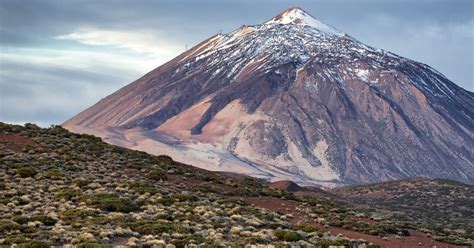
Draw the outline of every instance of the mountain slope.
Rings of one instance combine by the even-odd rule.
[[[459,87],[438,72],[428,66],[382,50],[372,48],[314,18],[299,8],[290,8],[261,25],[243,26],[228,34],[215,35],[104,99],[66,122],[62,126],[72,131],[97,135],[111,143],[156,154],[169,154],[177,160],[211,170],[229,171],[270,179],[286,179],[305,184],[326,184],[370,182],[413,177],[448,178],[470,183],[474,183],[474,94]]]

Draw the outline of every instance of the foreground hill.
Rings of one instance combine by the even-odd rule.
[[[299,8],[291,8],[262,24],[241,27],[232,32],[213,36],[102,100],[64,123],[64,127],[74,132],[93,134],[110,143],[158,155],[164,152],[182,162],[210,170],[227,171],[276,180],[290,180],[300,184],[327,185],[364,183],[416,177],[452,179],[474,184],[474,94],[463,89],[429,66],[364,44],[354,38],[323,23]]]
[[[432,230],[437,230],[433,232],[428,231],[438,240],[455,241],[455,233],[461,233],[472,240],[474,237],[474,186],[446,180],[409,179],[411,180],[404,180],[380,183],[357,186],[351,186],[334,189],[332,192],[349,202],[361,205],[358,209],[366,213],[375,218],[383,217],[389,219],[397,220],[401,223],[406,223],[411,225],[416,224],[427,227]]]
[[[456,247],[430,239],[427,234],[414,230],[420,227],[416,220],[400,223],[387,219],[377,220],[366,218],[362,211],[356,210],[347,203],[343,203],[336,194],[300,187],[290,182],[268,184],[263,181],[240,175],[211,172],[175,162],[166,156],[155,156],[106,144],[96,137],[71,133],[59,126],[43,129],[31,124],[24,127],[0,123],[0,245],[20,244],[16,247],[42,247],[71,244],[81,247],[105,247],[109,245],[185,247],[206,247],[225,246],[240,247],[249,244],[302,247],[341,245],[348,247],[374,247],[378,246],[385,247]],[[452,243],[472,245],[471,233],[460,232],[448,234],[455,239],[445,239]],[[458,188],[458,194],[466,194],[469,189]],[[437,230],[426,229],[425,231],[437,234]],[[442,231],[439,235],[448,235]],[[292,193],[282,189],[290,189]]]

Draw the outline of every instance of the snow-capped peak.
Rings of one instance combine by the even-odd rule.
[[[282,12],[274,17],[270,20],[263,24],[292,24],[297,25],[310,26],[319,30],[325,33],[340,36],[344,36],[345,34],[313,17],[302,9],[298,7],[292,7]]]

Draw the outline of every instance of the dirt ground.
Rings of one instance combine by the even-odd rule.
[[[459,246],[448,244],[433,240],[424,233],[410,229],[410,236],[402,237],[391,236],[386,238],[379,237],[335,227],[331,227],[327,228],[311,220],[311,218],[304,213],[296,210],[297,207],[302,207],[300,203],[290,200],[286,200],[278,198],[268,197],[241,197],[241,199],[254,206],[263,208],[287,214],[292,214],[293,216],[292,222],[295,224],[302,220],[305,220],[323,230],[329,231],[333,234],[341,234],[344,236],[354,239],[364,239],[385,248],[402,248],[423,247],[449,248],[468,247],[466,246]]]
[[[31,139],[21,136],[17,134],[0,134],[0,146],[2,145],[6,147],[4,148],[10,149],[16,152],[22,152],[23,148],[23,146],[28,145],[34,146],[35,144]]]

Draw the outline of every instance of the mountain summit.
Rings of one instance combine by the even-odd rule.
[[[416,177],[445,178],[474,183],[474,94],[461,88],[427,65],[366,45],[320,21],[298,8],[290,8],[263,24],[241,27],[227,34],[218,34],[213,36],[102,100],[66,122],[62,125],[72,131],[97,135],[110,143],[155,154],[167,154],[179,161],[207,169],[241,173],[273,180],[280,179],[295,181],[301,184],[346,184]]]
[[[345,34],[326,24],[315,18],[300,8],[296,7],[292,7],[282,12],[264,24],[281,24],[304,25],[312,27],[324,32],[328,34],[332,34],[340,36],[346,35]]]

